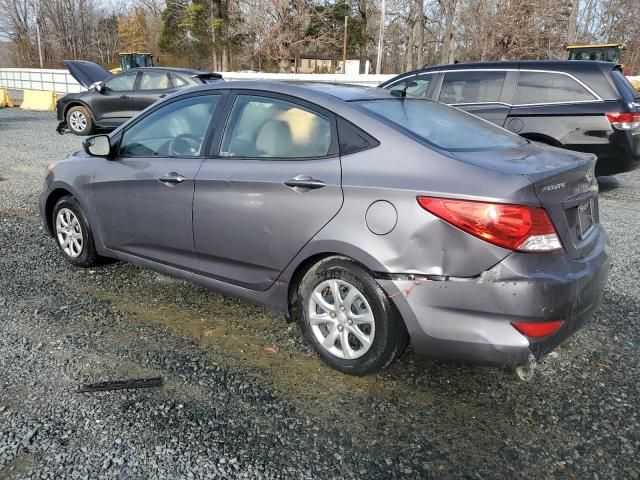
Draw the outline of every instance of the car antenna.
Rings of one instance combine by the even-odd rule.
[[[405,98],[407,93],[406,94],[407,90],[411,84],[419,74],[423,72],[427,65],[425,64],[424,66],[416,71],[413,76],[409,77],[411,79],[407,81],[407,82],[405,86],[402,90],[391,90],[391,94],[395,96],[399,96],[401,98]]]

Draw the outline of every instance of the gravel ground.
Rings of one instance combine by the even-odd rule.
[[[115,262],[93,270],[76,270],[63,261],[54,243],[41,229],[35,206],[46,164],[80,148],[80,138],[55,134],[55,114],[1,109],[0,124],[0,478],[168,478],[365,478],[638,478],[640,474],[640,368],[639,361],[640,171],[601,180],[601,217],[612,238],[614,265],[602,305],[594,320],[542,363],[533,382],[520,382],[511,371],[445,364],[418,357],[409,352],[381,375],[363,378],[348,377],[324,367],[302,344],[298,330],[269,311],[130,265]],[[162,375],[166,385],[155,389],[84,394],[74,393],[84,383]]]

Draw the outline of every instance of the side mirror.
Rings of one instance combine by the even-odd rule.
[[[107,157],[107,158],[111,156],[111,151],[110,140],[108,135],[97,135],[85,139],[83,143],[83,147],[86,153],[92,156],[99,157]]]
[[[105,89],[105,87],[103,83],[99,83],[95,85],[95,90],[100,93],[103,93]]]

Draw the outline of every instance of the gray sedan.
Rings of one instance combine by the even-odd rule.
[[[343,372],[362,375],[384,368],[400,355],[410,340],[416,351],[451,360],[519,367],[545,355],[584,324],[598,306],[610,265],[607,235],[598,221],[597,183],[593,174],[596,157],[532,143],[476,117],[444,105],[383,90],[344,86],[246,82],[198,86],[164,99],[112,132],[85,140],[85,150],[49,166],[40,206],[46,230],[55,238],[65,259],[79,267],[95,266],[102,257],[115,258],[205,285],[221,292],[275,308],[299,322],[304,336],[323,361]]]

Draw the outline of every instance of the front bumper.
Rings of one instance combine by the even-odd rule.
[[[610,263],[610,251],[606,232],[599,226],[598,241],[590,253],[581,259],[572,259],[564,252],[542,254],[514,253],[480,276],[471,278],[446,278],[442,280],[377,280],[394,302],[405,322],[416,352],[443,359],[489,365],[514,366],[526,364],[531,353],[540,359],[580,328],[593,314],[600,302],[607,280]],[[511,326],[511,321],[545,321],[563,320],[562,326],[557,332],[542,339],[528,339]]]

